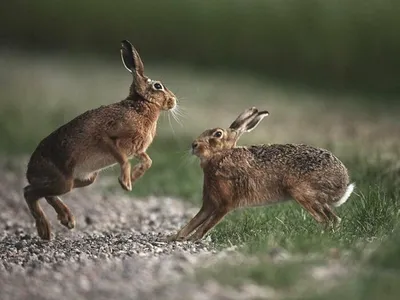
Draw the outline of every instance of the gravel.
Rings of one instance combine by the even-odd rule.
[[[30,216],[22,195],[22,189],[26,184],[24,173],[24,163],[5,161],[0,163],[0,259],[0,290],[2,300],[17,299],[166,299],[250,299],[271,293],[252,285],[234,291],[215,282],[198,283],[190,279],[198,266],[213,265],[216,261],[230,260],[230,252],[240,255],[235,251],[217,252],[209,239],[194,243],[190,242],[165,242],[165,237],[184,225],[197,211],[197,207],[170,197],[137,199],[122,191],[110,192],[105,189],[110,180],[117,181],[114,177],[103,176],[91,186],[75,190],[62,198],[76,217],[76,228],[70,231],[59,224],[54,211],[43,199],[41,204],[51,223],[53,235],[51,242],[41,241],[37,236],[32,217]]]

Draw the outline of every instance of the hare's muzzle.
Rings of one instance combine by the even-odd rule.
[[[175,108],[176,106],[176,98],[174,97],[169,98],[166,102],[166,106],[167,110],[170,110]]]
[[[199,143],[197,141],[193,141],[191,147],[192,153],[193,155],[197,155],[197,152],[199,151],[197,151],[199,147]]]

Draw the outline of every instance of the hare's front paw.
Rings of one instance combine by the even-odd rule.
[[[127,191],[131,191],[132,189],[132,185],[130,176],[120,176],[118,179],[119,182],[122,188]]]
[[[179,235],[179,233],[175,234],[174,234],[170,236],[166,237],[166,241],[170,242],[175,241],[184,241],[185,239],[185,238]]]
[[[165,240],[169,242],[176,241],[177,239],[177,234],[173,234],[171,235],[166,237]]]
[[[197,233],[198,232],[193,233],[187,240],[193,242],[194,242],[198,241],[202,239],[202,235]]]

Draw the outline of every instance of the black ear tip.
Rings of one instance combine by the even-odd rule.
[[[131,43],[127,40],[122,40],[121,43],[121,47],[127,49],[127,50],[131,50],[132,48],[132,47]]]
[[[258,115],[267,115],[265,116],[269,115],[269,112],[267,110],[262,111],[258,112]]]

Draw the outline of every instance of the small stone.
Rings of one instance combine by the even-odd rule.
[[[22,249],[23,247],[23,243],[22,242],[18,242],[15,244],[15,248],[18,250]]]
[[[92,225],[93,223],[93,221],[91,217],[89,216],[85,216],[85,223],[88,225]]]

